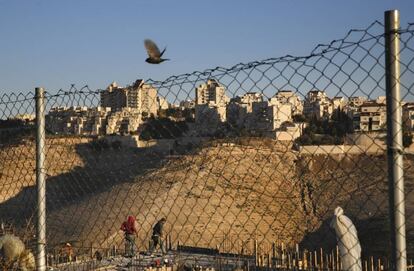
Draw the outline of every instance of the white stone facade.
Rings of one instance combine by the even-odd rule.
[[[46,126],[49,132],[56,134],[66,134],[85,135],[92,136],[110,134],[126,134],[136,132],[141,122],[141,113],[136,109],[124,108],[118,111],[113,111],[109,108],[97,107],[92,108],[82,107],[57,107],[50,110],[46,116]]]
[[[109,107],[113,111],[120,111],[124,108],[131,108],[139,110],[141,113],[145,113],[149,116],[151,115],[156,116],[159,108],[159,104],[157,94],[157,90],[153,87],[142,80],[136,80],[133,85],[125,88],[119,87],[115,82],[110,85],[105,91],[101,93],[101,107]]]
[[[215,132],[215,131],[222,123],[227,121],[226,108],[227,104],[229,100],[225,92],[225,88],[214,79],[209,79],[206,83],[198,86],[195,90],[196,94],[195,107],[195,123],[198,129],[201,134],[210,134]]]
[[[377,103],[373,101],[368,101],[370,102],[366,102],[360,106],[359,115],[359,127],[355,124],[355,130],[364,131],[378,131],[386,129],[386,105]]]
[[[246,128],[251,131],[259,132],[271,132],[275,131],[281,127],[282,123],[292,120],[291,108],[291,104],[283,104],[279,102],[275,99],[271,99],[270,101],[254,102],[252,104],[252,111],[248,118]]]
[[[405,128],[409,131],[413,132],[414,130],[414,103],[405,103],[403,107],[403,124]]]
[[[334,107],[331,101],[327,95],[325,91],[316,90],[314,91],[309,91],[304,102],[304,109],[303,114],[306,116],[311,117],[315,117],[318,119],[327,119],[332,115]]]
[[[290,90],[281,90],[273,97],[276,98],[280,103],[285,104],[289,104],[291,105],[292,115],[299,115],[303,114],[303,104],[299,96],[294,92]]]

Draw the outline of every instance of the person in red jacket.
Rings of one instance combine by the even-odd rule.
[[[131,216],[128,216],[126,221],[122,223],[121,228],[125,235],[125,256],[128,257],[134,257],[136,252],[135,237],[136,236],[137,236],[138,229],[136,220],[134,216],[130,215]]]

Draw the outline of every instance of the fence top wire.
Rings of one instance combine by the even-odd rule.
[[[381,22],[376,20],[367,27],[363,29],[350,29],[344,38],[333,40],[329,43],[325,44],[319,44],[313,49],[309,55],[301,56],[286,55],[281,57],[276,57],[245,63],[239,63],[228,68],[219,66],[214,68],[171,76],[162,81],[149,78],[146,82],[160,88],[162,87],[166,88],[181,85],[185,83],[194,83],[205,78],[223,76],[230,73],[235,73],[264,66],[272,66],[279,63],[303,62],[314,57],[319,57],[332,52],[339,51],[374,40],[380,40],[384,35],[383,30],[385,25]],[[55,97],[70,95],[78,95],[98,94],[106,90],[99,88],[93,91],[87,84],[79,89],[73,83],[68,90],[60,89],[56,92],[50,91],[45,91],[45,98],[52,99]],[[16,93],[4,94],[0,96],[0,105],[5,105],[13,103],[24,102],[35,99],[33,90],[28,93]],[[407,23],[407,25],[399,30],[400,35],[409,34],[414,35],[414,23]],[[361,34],[359,37],[355,36]]]

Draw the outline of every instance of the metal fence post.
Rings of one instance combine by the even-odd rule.
[[[36,110],[36,174],[37,196],[37,244],[36,263],[38,271],[42,271],[46,270],[46,255],[45,251],[46,241],[46,202],[45,193],[46,195],[45,170],[45,116],[44,93],[44,88],[35,88]]]
[[[392,270],[407,270],[406,255],[406,243],[404,187],[403,170],[402,117],[402,113],[400,91],[400,87],[399,32],[400,21],[398,10],[390,10],[385,12],[384,16],[385,26],[385,58],[386,80],[387,123],[387,140],[388,172],[389,194],[389,212],[391,224],[392,262]]]

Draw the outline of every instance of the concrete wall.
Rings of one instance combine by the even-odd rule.
[[[386,133],[384,132],[366,132],[362,133],[357,133],[347,134],[345,140],[346,144],[353,145],[369,145],[373,144],[382,145],[386,146]]]
[[[319,145],[311,145],[307,146],[303,146],[299,147],[300,154],[308,155],[321,154],[377,154],[379,155],[385,153],[385,148],[375,145]]]
[[[138,135],[134,135],[124,136],[115,135],[113,136],[106,136],[104,137],[108,142],[110,144],[116,141],[121,142],[122,146],[126,147],[139,148],[151,148],[155,151],[167,153],[171,150],[175,148],[179,148],[187,145],[196,146],[200,145],[200,144],[209,139],[206,137],[192,137],[190,136],[186,137],[182,137],[175,139],[160,139],[144,140],[140,140]]]

